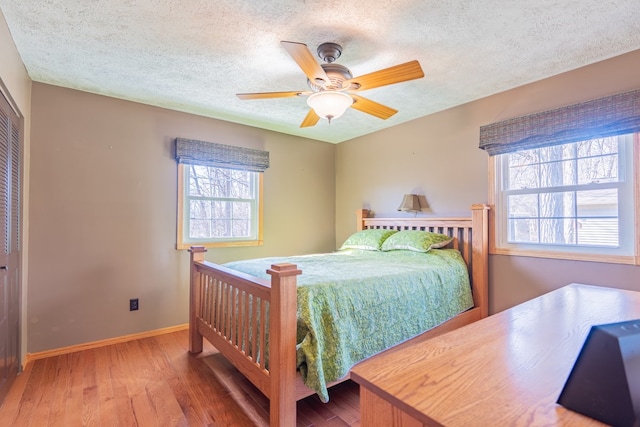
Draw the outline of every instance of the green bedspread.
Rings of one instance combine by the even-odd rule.
[[[324,403],[329,399],[326,384],[344,377],[356,363],[381,351],[417,335],[472,307],[473,303],[466,266],[459,252],[451,249],[439,249],[424,253],[401,250],[386,252],[347,250],[332,253],[281,258],[266,258],[228,263],[224,266],[269,280],[266,270],[273,264],[286,262],[295,264],[303,272],[298,278],[298,293],[297,362],[305,384],[316,392]]]

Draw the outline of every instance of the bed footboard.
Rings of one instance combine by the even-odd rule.
[[[296,417],[296,278],[302,272],[293,264],[275,264],[267,271],[271,276],[271,282],[238,273],[204,260],[205,247],[191,247],[190,326],[189,352],[202,353],[204,336],[270,400],[270,426],[294,426]]]

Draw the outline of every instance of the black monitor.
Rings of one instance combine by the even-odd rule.
[[[636,427],[640,426],[640,319],[610,324],[592,326],[557,402],[566,408],[611,425]]]

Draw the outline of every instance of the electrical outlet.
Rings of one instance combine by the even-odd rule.
[[[130,303],[129,307],[130,311],[135,311],[139,309],[139,302],[138,298],[134,298],[136,299],[130,299]]]

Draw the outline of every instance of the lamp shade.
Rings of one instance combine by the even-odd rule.
[[[421,210],[420,201],[418,195],[412,194],[406,194],[403,198],[401,205],[398,207],[398,211],[410,211],[417,212]]]
[[[321,91],[308,96],[307,103],[315,112],[319,117],[327,119],[330,123],[332,119],[340,117],[353,103],[353,99],[348,95],[342,92],[334,91]]]

